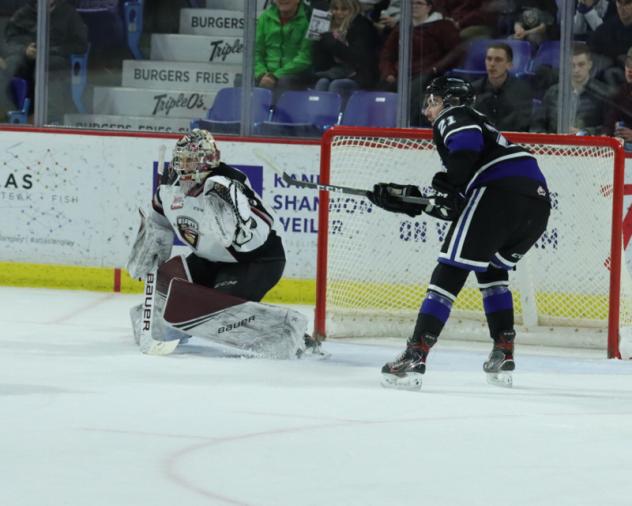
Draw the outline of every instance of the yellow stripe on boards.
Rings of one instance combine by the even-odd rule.
[[[0,286],[8,286],[42,288],[86,290],[112,292],[115,288],[115,268],[102,268],[40,264],[5,262],[0,262]],[[312,305],[315,301],[315,280],[283,279],[265,297],[264,302],[273,303],[301,304]],[[122,269],[120,277],[120,292],[125,293],[143,293],[143,283],[130,277],[126,271]]]

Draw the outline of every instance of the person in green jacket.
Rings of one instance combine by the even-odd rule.
[[[275,0],[273,5],[264,10],[257,22],[256,33],[255,68],[255,79],[258,86],[273,89],[277,95],[285,89],[302,89],[310,85],[314,79],[311,67],[311,41],[305,36],[309,25],[309,16],[301,0]]]

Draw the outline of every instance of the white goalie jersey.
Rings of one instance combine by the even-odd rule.
[[[196,255],[213,262],[236,263],[266,257],[284,257],[282,242],[275,229],[275,222],[273,213],[265,207],[262,201],[249,184],[246,175],[240,171],[221,162],[203,185],[196,186],[187,192],[184,187],[167,181],[159,186],[153,198],[152,207],[161,217],[155,218],[167,221],[179,239],[193,250]]]

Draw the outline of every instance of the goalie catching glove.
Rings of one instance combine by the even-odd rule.
[[[167,220],[151,209],[149,217],[140,208],[141,223],[127,263],[126,268],[132,278],[144,280],[148,273],[154,270],[170,257],[174,238],[174,233]]]
[[[403,201],[407,197],[423,197],[418,187],[414,185],[401,185],[393,183],[377,183],[374,187],[372,192],[369,192],[367,196],[372,203],[388,211],[402,213],[412,217],[416,217],[424,212],[429,215],[437,218],[450,221],[455,219],[460,213],[464,199],[458,194],[437,193],[436,195],[428,197],[429,203],[425,204],[418,204]]]

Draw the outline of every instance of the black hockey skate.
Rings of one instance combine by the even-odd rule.
[[[406,349],[394,362],[389,362],[382,367],[382,386],[388,388],[392,388],[408,390],[419,390],[422,385],[422,377],[425,372],[426,366],[426,359],[431,347],[436,341],[436,337],[430,336],[425,336],[420,340],[412,340],[407,343]]]
[[[498,386],[507,387],[513,387],[512,371],[516,368],[513,356],[515,331],[507,331],[502,333],[495,340],[494,346],[487,360],[483,363],[483,368],[487,376],[488,383]]]

